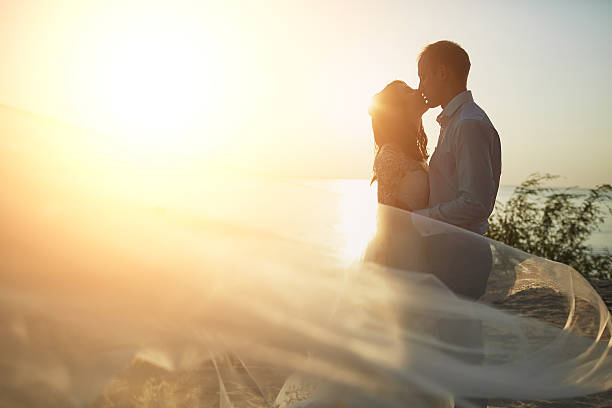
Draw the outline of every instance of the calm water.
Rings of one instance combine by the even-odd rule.
[[[344,197],[346,201],[354,205],[359,202],[363,202],[365,206],[371,206],[373,201],[375,201],[375,186],[370,187],[368,180],[340,179],[299,179],[294,182],[316,189],[319,189],[340,194]],[[600,231],[595,231],[588,242],[593,247],[595,251],[600,251],[606,248],[612,251],[612,217],[608,216],[600,227]],[[516,186],[501,186],[497,197],[498,201],[505,203],[511,196]],[[572,192],[580,192],[580,190],[572,190]]]

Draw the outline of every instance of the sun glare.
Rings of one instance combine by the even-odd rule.
[[[205,81],[208,77],[205,58],[178,39],[156,38],[142,35],[124,42],[114,51],[107,69],[104,86],[118,119],[127,127],[142,129],[170,129],[184,126],[199,111],[205,110],[209,101],[209,95],[198,94],[206,89]]]
[[[338,223],[334,226],[343,237],[343,241],[340,246],[347,257],[351,261],[362,254],[368,242],[372,237],[376,230],[376,209],[377,205],[376,194],[367,181],[361,180],[343,180],[337,183],[337,190],[341,195]]]
[[[135,134],[145,131],[148,137],[163,137],[170,131],[190,132],[195,127],[198,114],[206,112],[212,102],[210,86],[206,82],[210,76],[207,70],[205,57],[179,39],[167,38],[156,38],[146,35],[141,35],[123,42],[111,55],[104,77],[103,89],[107,96],[107,102],[112,109],[119,128]]]
[[[224,75],[215,63],[214,50],[205,32],[183,29],[180,25],[160,27],[157,22],[136,20],[133,27],[118,30],[114,33],[105,32],[99,34],[98,42],[102,46],[96,52],[103,65],[89,68],[94,72],[96,93],[101,99],[96,102],[98,111],[107,113],[108,117],[104,119],[104,131],[116,137],[124,148],[146,149],[159,152],[177,151],[183,153],[191,151],[211,132],[208,127]]]

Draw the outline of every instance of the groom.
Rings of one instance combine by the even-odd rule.
[[[488,231],[488,218],[492,212],[498,190],[501,170],[501,151],[498,133],[484,111],[474,102],[471,92],[467,90],[467,80],[470,67],[470,60],[465,50],[456,43],[449,41],[439,41],[425,47],[418,59],[419,89],[426,99],[428,108],[443,107],[437,120],[441,127],[437,145],[429,163],[429,184],[430,190],[428,207],[415,213],[453,225],[483,236]],[[434,238],[435,244],[428,245],[433,252],[427,258],[433,273],[458,295],[477,300],[484,293],[491,265],[491,251],[486,241],[473,234],[461,233],[458,229],[456,234],[443,234]]]
[[[419,88],[426,100],[428,108],[442,107],[442,113],[436,118],[441,127],[438,143],[429,163],[429,179],[430,191],[428,208],[414,212],[453,225],[483,236],[488,231],[488,219],[493,209],[499,185],[501,169],[501,152],[499,135],[484,111],[474,102],[471,92],[467,90],[467,79],[471,64],[467,52],[456,43],[449,41],[439,41],[425,47],[418,58]],[[491,250],[487,242],[474,234],[458,232],[429,237],[426,247],[427,268],[456,294],[475,300],[484,294],[492,262]],[[472,338],[465,345],[483,346],[478,324],[470,329]],[[456,327],[455,332],[446,333],[456,343],[465,322],[452,322],[445,327]],[[486,407],[486,401],[470,399],[474,407]]]
[[[442,107],[442,113],[436,118],[441,128],[437,146],[430,162],[430,185],[429,208],[416,212],[423,215],[484,235],[488,229],[488,219],[493,209],[498,189],[501,170],[501,151],[498,133],[484,111],[474,102],[471,92],[467,90],[467,79],[471,64],[467,52],[456,43],[449,41],[439,41],[425,47],[418,59],[419,89],[426,99],[428,108]]]

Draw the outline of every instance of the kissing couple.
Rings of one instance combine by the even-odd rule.
[[[488,219],[493,210],[498,190],[501,171],[501,149],[499,135],[485,112],[475,102],[466,85],[471,64],[467,52],[455,42],[440,41],[426,46],[418,57],[418,74],[420,81],[418,89],[413,89],[404,82],[397,80],[390,83],[375,96],[369,110],[377,152],[374,161],[372,182],[378,181],[378,200],[380,204],[402,209],[482,235],[488,231]],[[431,273],[457,295],[476,300],[484,294],[492,263],[491,250],[487,242],[471,234],[447,232],[424,237],[411,243],[412,248],[395,248],[400,256],[387,256],[379,262],[400,268]],[[442,106],[442,112],[436,117],[441,129],[435,150],[428,165],[427,137],[424,131],[421,117],[427,110]],[[459,332],[466,322],[448,321],[441,326],[447,335],[457,340]],[[482,346],[480,327],[472,327],[466,346]],[[486,407],[486,400],[469,400],[469,406]]]
[[[389,267],[396,271],[416,272],[426,280],[431,279],[446,286],[449,298],[455,296],[474,301],[484,295],[493,262],[492,252],[488,241],[482,237],[488,230],[488,219],[494,207],[501,173],[501,151],[498,133],[484,111],[475,103],[467,86],[470,61],[467,52],[455,42],[439,41],[425,47],[418,57],[419,87],[415,90],[399,79],[390,83],[374,97],[369,110],[376,149],[374,161],[372,183],[377,182],[378,203],[378,232],[364,253],[364,261]],[[341,406],[346,402],[339,395],[344,393],[296,375],[288,379],[275,402],[281,408],[315,408]],[[468,350],[484,350],[482,324],[478,319],[454,318],[438,319],[432,315],[424,316],[426,326],[433,327],[435,339]],[[454,395],[452,399],[421,392],[415,389],[410,391],[411,406],[434,408],[467,407],[476,408],[488,406],[486,400],[473,395]],[[426,110],[442,106],[438,119],[440,133],[435,150],[428,164],[427,141],[421,119]],[[401,326],[414,328],[414,334],[422,330],[421,321],[415,326],[415,308],[406,308],[404,316],[399,316]],[[483,353],[468,353],[458,356],[458,360],[479,367],[483,362]],[[447,303],[447,299],[441,298],[439,307]]]
[[[425,217],[454,226],[457,233],[432,234],[420,233],[419,249],[410,248],[410,265],[394,265],[392,261],[383,262],[399,268],[431,272],[456,294],[475,300],[483,295],[491,268],[492,257],[489,245],[479,237],[488,231],[488,219],[493,210],[498,190],[501,170],[501,151],[499,135],[485,112],[475,103],[471,93],[466,87],[471,62],[465,50],[455,42],[439,41],[425,47],[418,57],[419,88],[415,90],[402,81],[393,81],[375,96],[369,110],[377,152],[374,161],[372,182],[378,181],[378,200],[380,204],[416,213],[415,222]],[[427,140],[421,117],[426,111],[441,105],[442,111],[437,118],[440,128],[437,145],[428,165]]]

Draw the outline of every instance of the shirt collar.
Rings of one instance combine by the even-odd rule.
[[[438,116],[436,120],[442,125],[444,123],[445,125],[448,121],[456,112],[462,105],[468,102],[473,102],[471,91],[467,90],[456,95],[446,106]]]

